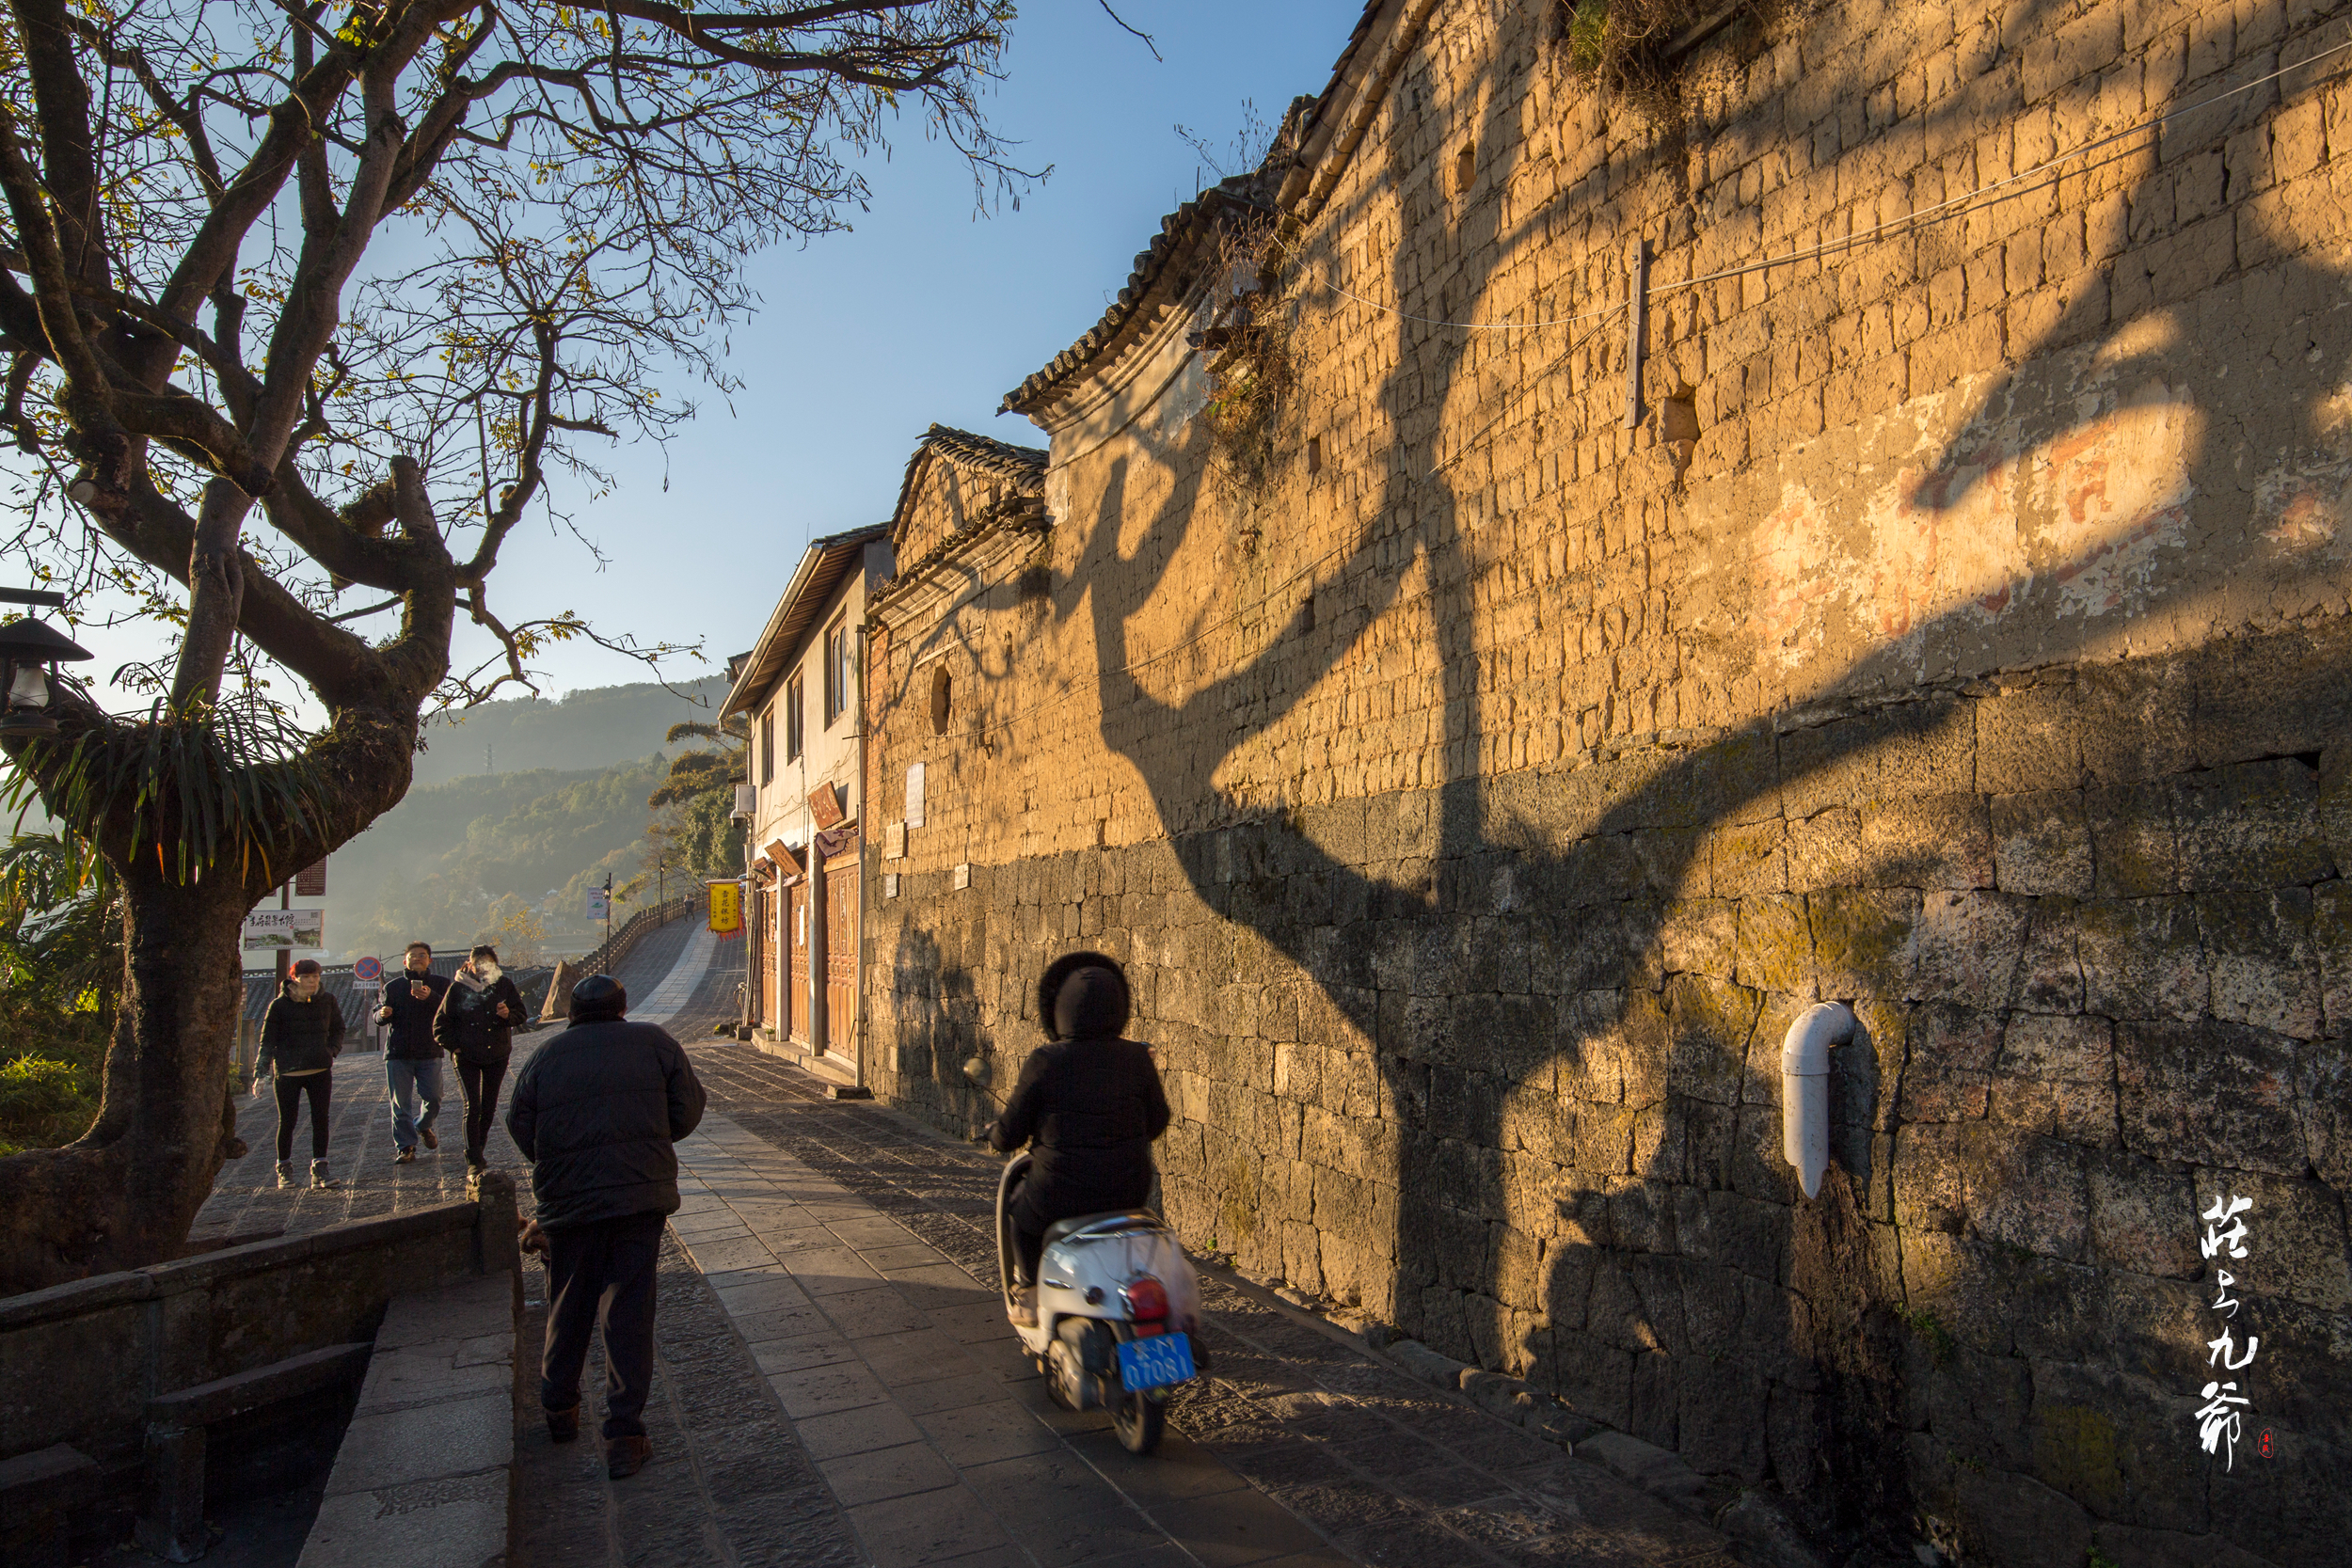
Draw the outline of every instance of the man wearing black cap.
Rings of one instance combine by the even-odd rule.
[[[627,993],[616,980],[599,974],[582,980],[570,994],[570,1027],[537,1050],[515,1084],[506,1124],[520,1152],[532,1162],[536,1225],[546,1241],[548,1314],[539,1392],[553,1441],[567,1442],[579,1435],[581,1372],[593,1329],[601,1322],[609,1370],[607,1417],[602,1429],[612,1480],[634,1475],[651,1454],[641,1414],[648,1397],[652,1369],[656,1268],[663,1222],[679,1207],[674,1143],[693,1132],[705,1109],[705,1095],[680,1045],[659,1025],[625,1022]]]

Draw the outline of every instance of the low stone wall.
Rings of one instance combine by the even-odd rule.
[[[220,1250],[149,1268],[112,1274],[0,1300],[0,1460],[66,1443],[109,1466],[134,1463],[140,1451],[145,1405],[152,1398],[233,1375],[324,1347],[373,1339],[391,1297],[518,1267],[513,1183],[492,1172],[479,1202],[461,1202]]]

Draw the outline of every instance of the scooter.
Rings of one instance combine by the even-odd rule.
[[[1163,1436],[1166,1401],[1172,1388],[1200,1375],[1204,1359],[1199,1341],[1200,1313],[1198,1279],[1176,1236],[1159,1216],[1146,1210],[1104,1212],[1057,1220],[1046,1230],[1040,1261],[1034,1327],[1019,1323],[1021,1290],[1010,1209],[1011,1196],[1032,1162],[1025,1151],[1008,1162],[1000,1179],[995,1211],[1000,1283],[1007,1313],[1028,1354],[1037,1361],[1056,1402],[1074,1411],[1108,1407],[1121,1446],[1137,1454],[1152,1453]]]

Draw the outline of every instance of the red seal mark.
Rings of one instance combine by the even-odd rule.
[[[2273,1435],[2270,1429],[2265,1429],[2261,1433],[2258,1444],[2258,1451],[2263,1458],[2272,1457],[2273,1448]]]

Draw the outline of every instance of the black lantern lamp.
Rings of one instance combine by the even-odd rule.
[[[41,621],[27,617],[0,626],[0,678],[5,678],[5,713],[0,715],[0,737],[56,734],[59,726],[50,713],[56,663],[89,659],[96,657]]]

